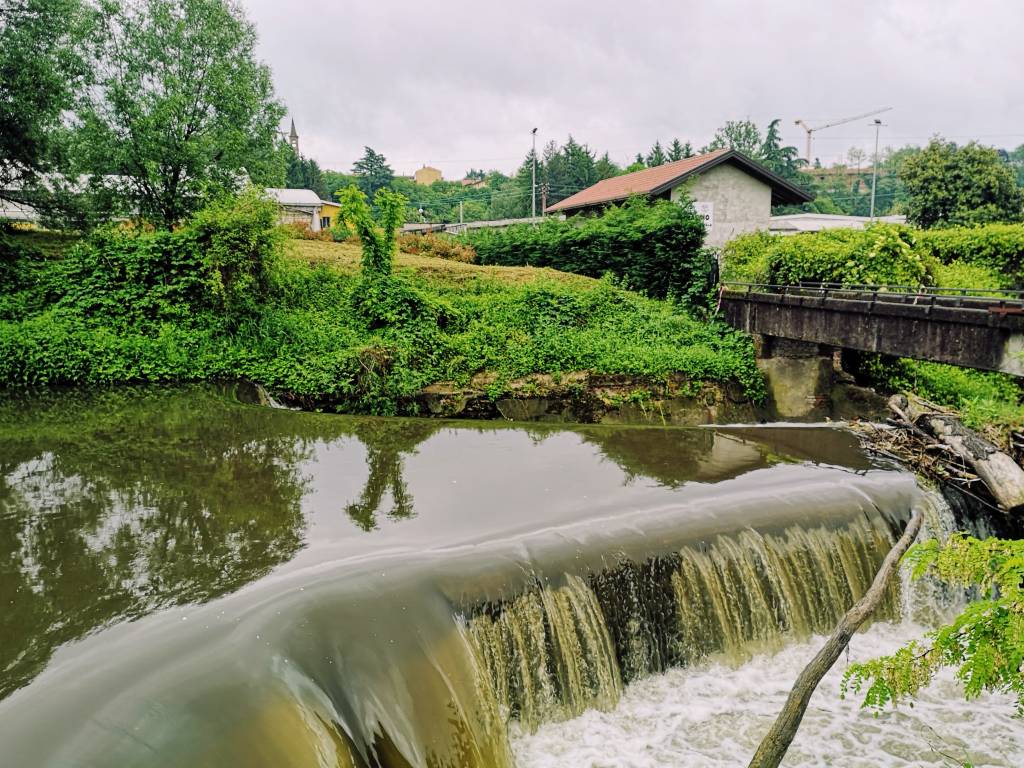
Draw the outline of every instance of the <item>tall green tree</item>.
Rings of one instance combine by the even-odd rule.
[[[676,161],[693,156],[694,152],[691,144],[688,140],[685,144],[680,142],[678,138],[674,138],[667,152],[667,157],[669,161]]]
[[[935,136],[924,150],[905,159],[902,164],[901,177],[908,194],[907,207],[908,221],[922,227],[966,225],[1002,221],[1020,221],[1024,215],[1024,193],[1018,185],[1014,172],[999,156],[996,150],[971,142],[961,147]]]
[[[566,197],[595,183],[599,180],[596,169],[595,153],[586,145],[581,145],[570,135],[561,152],[564,158],[565,171],[564,178],[566,186],[562,191],[561,198]]]
[[[598,180],[614,177],[622,173],[622,169],[610,159],[608,152],[605,152],[600,158],[595,161],[595,173]]]
[[[644,160],[647,167],[656,167],[662,165],[667,161],[667,157],[663,148],[659,141],[656,141]]]
[[[783,146],[779,127],[780,119],[776,118],[770,122],[763,140],[754,157],[762,162],[770,169],[782,177],[792,181],[803,183],[804,180],[798,169],[806,162],[799,158],[799,153],[796,147],[789,145]]]
[[[249,176],[256,184],[280,186],[285,177],[277,129],[285,111],[274,98],[270,69],[255,58],[256,31],[238,6],[228,0],[129,0],[119,5],[104,5],[104,38],[98,66],[99,74],[81,115],[82,127],[76,143],[82,170],[92,172],[94,182],[105,173],[116,174],[128,182],[118,190],[129,210],[162,227],[171,227],[214,196],[238,190]]]
[[[291,150],[286,175],[286,187],[296,189],[308,189],[316,192],[321,199],[334,199],[329,196],[329,191],[322,171],[314,159],[303,157]]]
[[[1024,186],[1024,143],[1008,153],[1008,161],[1016,176],[1017,180],[1018,186]]]
[[[354,227],[362,245],[361,267],[363,276],[370,279],[386,277],[391,274],[393,259],[397,251],[396,235],[403,222],[407,200],[404,196],[385,188],[379,189],[374,199],[375,217],[364,193],[356,187],[349,187],[340,194],[342,208],[346,222]]]
[[[385,157],[366,145],[362,158],[353,165],[352,172],[357,178],[357,186],[369,199],[374,199],[378,190],[389,187],[394,179],[393,169],[388,165]]]
[[[711,142],[703,148],[701,152],[707,152],[723,148],[735,149],[751,157],[757,157],[763,142],[760,131],[754,122],[747,120],[728,121],[717,130]]]
[[[0,6],[0,192],[9,193],[30,183],[41,173],[51,169],[59,158],[62,135],[62,115],[73,107],[76,96],[88,83],[90,69],[83,53],[89,43],[95,20],[95,14],[79,0],[5,0]]]

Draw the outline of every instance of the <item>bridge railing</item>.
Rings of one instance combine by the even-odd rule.
[[[762,294],[836,302],[849,302],[851,306],[858,305],[857,311],[872,312],[887,305],[899,304],[973,310],[1002,315],[1024,315],[1024,291],[1012,289],[981,289],[902,286],[854,285],[835,283],[813,283],[805,282],[793,285],[780,285],[765,283],[727,282],[722,283],[722,298],[726,298],[728,294]]]
[[[802,282],[795,284],[781,284],[723,281],[722,285],[726,289],[741,292],[754,292],[805,295],[809,292],[819,295],[850,294],[895,294],[903,296],[926,296],[980,298],[985,299],[997,298],[1007,300],[1024,301],[1024,290],[1012,289],[926,287],[901,285],[853,284],[826,282]]]

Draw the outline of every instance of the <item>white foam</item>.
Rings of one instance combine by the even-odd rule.
[[[657,766],[684,766],[688,768],[731,768],[746,765],[784,701],[798,673],[820,646],[822,637],[789,647],[777,654],[759,656],[737,669],[715,663],[691,669],[677,669],[630,685],[616,709],[607,713],[589,711],[572,721],[543,725],[535,735],[513,732],[513,747],[519,768],[653,768]],[[842,657],[817,690],[783,766],[842,766],[846,768],[875,768],[885,766],[959,765],[1024,767],[1024,723],[1013,718],[1013,698],[989,694],[967,704],[961,689],[951,674],[945,674],[920,696],[914,706],[904,705],[875,717],[870,710],[860,710],[860,698],[839,699],[839,684],[846,662]],[[911,622],[878,624],[853,639],[849,660],[862,660],[891,650],[926,631]]]

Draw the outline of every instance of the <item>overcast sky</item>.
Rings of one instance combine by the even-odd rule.
[[[924,143],[932,133],[1009,148],[1024,143],[1024,0],[786,0],[626,1],[372,0],[241,0],[260,35],[259,54],[273,69],[277,92],[297,124],[302,152],[327,168],[348,171],[366,144],[383,153],[398,173],[410,173],[424,163],[438,167],[452,180],[471,167],[513,171],[530,147],[530,129],[538,127],[538,144],[572,136],[623,164],[658,139],[664,143],[677,136],[699,148],[725,120],[750,118],[762,126],[775,117],[782,118],[785,139],[804,151],[804,133],[793,121],[800,117],[814,125],[888,106],[881,144]],[[866,118],[815,134],[814,152],[826,165],[841,158],[851,145],[871,146],[873,133]]]

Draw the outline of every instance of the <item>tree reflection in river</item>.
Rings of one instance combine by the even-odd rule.
[[[415,453],[417,446],[436,432],[439,428],[438,423],[408,419],[365,419],[355,424],[354,433],[364,445],[367,451],[368,478],[358,500],[345,506],[346,515],[361,529],[368,532],[378,527],[377,518],[386,494],[390,496],[391,510],[385,514],[394,521],[411,518],[414,514],[413,500],[403,476],[405,456]]]
[[[207,600],[241,587],[292,557],[302,544],[305,523],[300,502],[308,487],[298,465],[310,455],[314,440],[346,433],[348,424],[328,417],[295,418],[293,414],[234,405],[210,388],[132,389],[6,397],[0,404],[0,606],[0,699],[32,679],[46,664],[55,647],[116,621],[135,618],[159,607]]]

